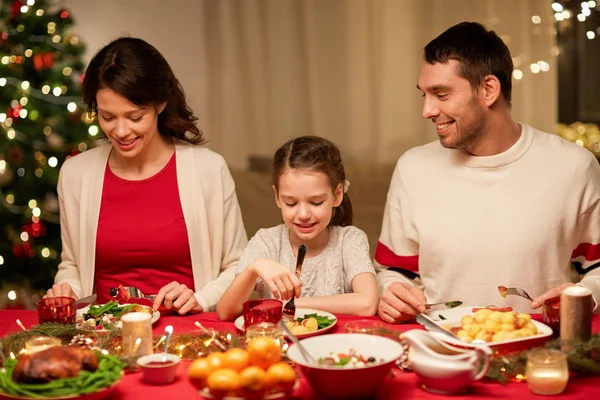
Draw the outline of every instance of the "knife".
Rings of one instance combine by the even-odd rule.
[[[97,297],[96,293],[91,295],[75,301],[75,305],[77,310],[80,309],[90,306],[96,302]]]
[[[450,301],[448,302],[429,303],[425,305],[426,309],[429,309],[435,306],[443,306],[447,308],[454,308],[459,306],[463,304],[463,302],[461,301]]]
[[[416,321],[430,331],[433,331],[441,333],[446,336],[455,340],[462,341],[460,338],[450,331],[445,329],[434,322],[431,318],[424,314],[418,313],[416,319]]]

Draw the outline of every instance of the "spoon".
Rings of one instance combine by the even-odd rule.
[[[523,297],[531,301],[533,301],[533,299],[524,289],[513,287],[508,288],[503,286],[498,286],[498,290],[500,294],[502,297],[506,297],[508,295],[513,295]]]
[[[314,358],[306,349],[300,342],[296,336],[290,331],[283,320],[280,320],[279,323],[282,329],[295,345],[297,345],[300,350],[301,353],[305,360],[309,363],[316,364],[316,362]]]
[[[173,326],[169,325],[165,327],[165,335],[166,335],[164,351],[162,355],[161,359],[162,363],[167,361],[168,347],[171,336],[173,332]]]

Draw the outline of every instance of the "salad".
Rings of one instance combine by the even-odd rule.
[[[356,353],[355,349],[350,349],[349,353],[330,353],[330,356],[324,357],[319,358],[318,363],[322,365],[335,366],[346,368],[361,367],[377,363],[377,359],[374,357],[367,357]]]
[[[131,312],[146,312],[152,315],[152,309],[149,307],[137,304],[129,304],[121,305],[116,301],[110,301],[103,305],[91,306],[89,308],[83,315],[76,318],[76,324],[83,329],[98,330],[103,330],[120,329],[122,324],[120,320],[121,316]]]

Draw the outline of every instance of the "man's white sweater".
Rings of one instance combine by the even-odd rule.
[[[557,136],[545,133],[523,124],[521,137],[508,151],[494,156],[474,157],[457,150],[443,148],[438,141],[409,150],[398,161],[389,189],[381,234],[375,257],[380,289],[385,290],[392,281],[406,281],[423,285],[428,302],[463,300],[466,305],[483,306],[493,304],[513,307],[519,311],[531,312],[530,303],[525,299],[514,297],[502,298],[496,289],[498,285],[522,287],[535,297],[556,286],[575,280],[591,289],[596,300],[600,300],[600,243],[600,165],[590,152]],[[394,267],[406,274],[397,273],[385,267]],[[421,278],[410,279],[411,273],[418,273]]]

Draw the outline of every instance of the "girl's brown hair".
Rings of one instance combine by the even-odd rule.
[[[196,125],[197,118],[187,104],[184,92],[168,63],[158,50],[142,39],[126,37],[122,37],[111,42],[95,54],[86,70],[83,83],[83,98],[88,107],[88,112],[96,114],[97,110],[96,94],[100,89],[111,89],[138,106],[158,106],[166,102],[166,108],[158,115],[158,130],[163,135],[180,139],[193,144],[201,144],[205,142],[202,133]]]
[[[282,145],[275,153],[272,166],[272,182],[276,190],[279,190],[279,177],[287,170],[305,170],[324,173],[328,177],[333,193],[340,184],[345,189],[346,175],[339,148],[327,139],[315,136],[303,136],[291,140]],[[335,210],[329,225],[344,226],[352,225],[353,217],[352,205],[348,194],[344,192],[341,204]]]

